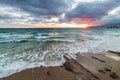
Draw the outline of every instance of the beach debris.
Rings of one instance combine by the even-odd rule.
[[[114,79],[119,79],[118,75],[114,72],[113,72],[109,74],[111,75],[110,76]]]
[[[107,62],[103,60],[95,57],[93,55],[92,58],[104,63]]]
[[[98,72],[105,74],[105,71],[101,69],[99,69]]]

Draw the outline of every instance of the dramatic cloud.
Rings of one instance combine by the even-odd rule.
[[[100,25],[104,24],[108,24],[113,23],[111,24],[116,24],[120,23],[119,21],[120,17],[120,0],[0,0],[0,24],[6,23],[6,22],[10,24],[32,24],[30,25],[39,24],[44,24],[42,23],[48,24],[52,24],[52,25],[56,23],[60,24],[62,22],[66,23],[70,22],[77,23],[84,19],[88,19],[91,20],[92,23]]]
[[[102,17],[102,19],[95,21],[101,23],[101,24],[105,24],[108,25],[106,24],[111,25],[118,25],[119,24],[120,26],[120,6],[108,12],[108,14],[106,16]]]
[[[99,19],[104,16],[108,14],[108,10],[109,11],[113,9],[119,5],[120,3],[120,1],[115,0],[117,1],[113,0],[106,0],[108,1],[96,2],[90,2],[92,3],[88,2],[79,3],[76,8],[67,13],[66,16],[67,19],[72,20],[78,18],[89,18],[95,20]]]
[[[62,13],[66,11],[66,9],[70,7],[71,6],[70,3],[71,5],[70,1],[72,0],[66,1],[68,0],[58,0],[60,1],[56,0],[1,0],[1,3],[15,7],[17,7],[24,11],[31,13],[33,15],[38,17],[39,16],[47,16],[51,17],[54,16],[58,16],[62,14]]]

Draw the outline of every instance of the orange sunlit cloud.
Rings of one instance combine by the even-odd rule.
[[[80,22],[78,23],[83,24],[91,24],[91,23],[93,20],[89,18],[84,18],[80,19]]]
[[[85,19],[80,19],[80,22],[77,23],[72,21],[68,22],[58,22],[54,23],[53,21],[53,23],[51,22],[47,23],[39,22],[39,24],[35,24],[37,25],[33,27],[42,28],[88,28],[95,25],[96,24],[91,23],[94,22],[90,19],[84,18]]]
[[[84,24],[70,23],[40,23],[36,25],[33,27],[42,28],[88,28],[93,25],[89,24]]]

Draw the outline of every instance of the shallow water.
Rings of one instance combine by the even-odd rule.
[[[14,73],[22,70],[28,68],[44,65],[45,66],[55,66],[60,65],[64,62],[63,55],[66,53],[71,54],[69,55],[74,56],[75,53],[80,52],[100,52],[109,50],[120,51],[120,29],[116,28],[112,29],[95,28],[93,29],[86,29],[88,30],[82,29],[0,29],[0,78],[7,76]]]

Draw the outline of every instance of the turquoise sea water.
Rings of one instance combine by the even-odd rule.
[[[7,76],[14,73],[22,70],[28,68],[44,65],[45,66],[54,66],[61,65],[64,61],[63,56],[66,52],[67,53],[72,56],[74,56],[75,53],[79,52],[83,53],[84,52],[100,52],[109,50],[120,51],[120,29],[116,28],[112,29],[111,28],[107,29],[103,28],[96,28],[92,29],[0,29],[0,78]]]

